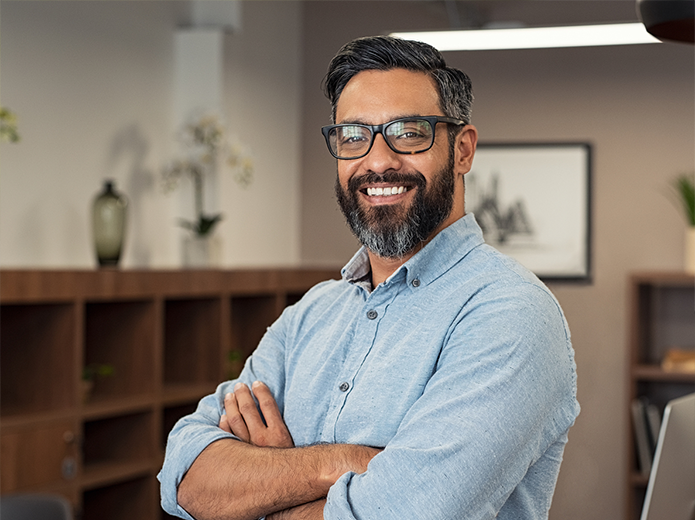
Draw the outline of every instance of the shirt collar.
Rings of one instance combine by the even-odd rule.
[[[401,278],[400,272],[404,271],[407,284],[411,287],[428,285],[451,268],[474,248],[484,243],[482,232],[473,214],[469,213],[438,233],[427,245],[393,273],[384,283],[388,284]],[[371,271],[367,249],[362,246],[341,271],[343,277],[346,281],[362,287],[371,292],[372,288],[370,275]],[[414,285],[413,280],[419,280]]]

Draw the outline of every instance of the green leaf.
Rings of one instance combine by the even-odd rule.
[[[203,237],[210,235],[213,231],[217,223],[222,220],[223,214],[209,215],[200,214],[197,221],[190,221],[183,219],[179,219],[179,225],[185,229],[192,231],[196,236]]]
[[[115,368],[110,364],[103,364],[93,363],[84,367],[82,374],[82,379],[86,381],[94,381],[96,377],[104,377],[113,375],[115,372]]]
[[[196,233],[200,236],[205,236],[211,233],[218,222],[223,219],[221,214],[206,216],[201,214],[199,218],[198,225]]]
[[[680,199],[684,212],[687,221],[690,226],[695,226],[695,184],[691,175],[684,174],[675,179],[674,183],[674,187]]]

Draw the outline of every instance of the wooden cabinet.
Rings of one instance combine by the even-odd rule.
[[[662,368],[661,363],[668,350],[675,349],[695,351],[695,277],[684,273],[637,273],[630,277],[629,289],[630,307],[628,346],[630,355],[628,401],[625,406],[629,414],[635,398],[642,398],[656,407],[661,416],[668,400],[695,392],[695,374],[691,372],[667,371]],[[631,520],[639,519],[649,477],[642,472],[639,467],[633,420],[630,413],[627,454],[628,466],[626,519]]]
[[[338,270],[271,269],[224,271],[56,271],[0,270],[0,441],[1,459],[0,492],[5,493],[38,491],[60,492],[71,500],[84,520],[148,520],[167,517],[159,508],[159,486],[155,477],[161,467],[167,434],[179,418],[194,411],[199,398],[209,393],[234,370],[229,353],[236,353],[237,364],[253,351],[264,332],[285,306],[298,300],[305,291],[319,281],[339,277]],[[82,381],[85,366],[109,365],[113,374],[96,378],[91,388]]]

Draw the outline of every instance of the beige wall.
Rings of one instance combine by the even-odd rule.
[[[476,97],[472,114],[482,142],[528,142],[587,141],[593,146],[593,283],[586,285],[553,284],[551,288],[564,306],[573,335],[579,376],[579,398],[583,410],[571,434],[550,518],[557,520],[621,519],[625,486],[626,382],[626,276],[635,269],[681,269],[685,223],[666,195],[671,177],[694,168],[694,47],[680,44],[661,45],[554,50],[497,51],[447,54],[448,62],[467,71],[472,78]],[[378,33],[385,30],[447,23],[443,5],[408,2],[368,2],[358,5],[348,2],[313,2],[305,5],[305,26],[314,28],[305,35],[305,122],[302,235],[302,253],[305,263],[341,263],[356,247],[331,197],[335,168],[317,129],[328,122],[329,108],[318,87],[329,59],[341,44],[355,37]],[[633,2],[497,2],[485,2],[504,19],[522,19],[540,24],[567,21],[628,20],[636,18]]]
[[[172,113],[174,106],[174,33],[188,21],[186,1],[65,1],[3,0],[0,6],[0,84],[1,102],[18,113],[22,141],[18,144],[0,143],[0,267],[91,267],[96,265],[91,243],[90,204],[106,177],[114,178],[130,200],[129,226],[122,263],[123,267],[175,267],[180,265],[180,242],[185,233],[175,222],[191,213],[192,201],[183,190],[166,197],[161,188],[161,170],[178,151]],[[284,129],[294,127],[300,118],[301,12],[298,2],[253,2],[243,5],[241,29],[224,35],[224,71],[223,118],[254,159],[256,174],[254,184],[247,191],[232,183],[230,174],[220,173],[219,205],[207,206],[208,211],[222,211],[225,217],[217,230],[223,241],[225,266],[296,265],[299,261],[299,225],[300,133]],[[281,138],[271,140],[268,128],[272,120],[282,132]]]

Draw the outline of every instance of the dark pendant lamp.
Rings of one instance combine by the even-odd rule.
[[[641,20],[648,32],[658,39],[689,43],[695,43],[695,0],[637,0],[637,10]]]

